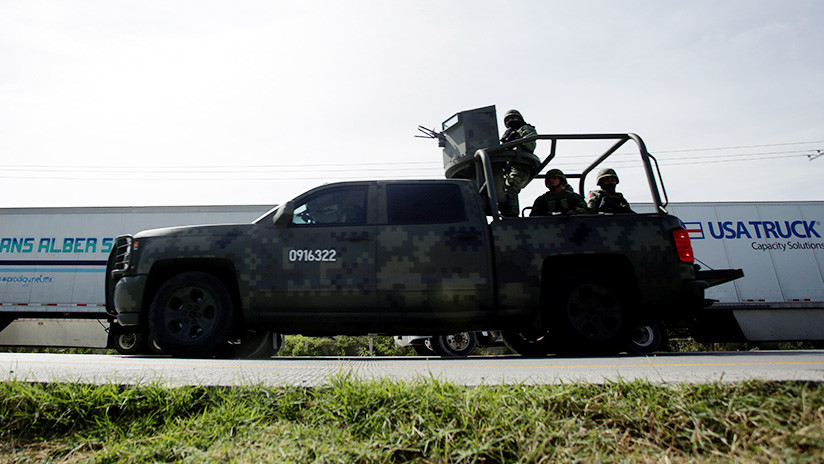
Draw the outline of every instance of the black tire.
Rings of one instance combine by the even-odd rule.
[[[431,341],[427,340],[429,343],[424,342],[419,344],[412,344],[411,346],[416,353],[421,356],[425,356],[429,357],[438,355],[430,348],[431,344]]]
[[[536,330],[531,332],[502,331],[501,335],[506,346],[513,351],[524,357],[543,357],[556,351],[556,345],[549,332]]]
[[[550,308],[551,319],[561,342],[561,350],[574,353],[616,353],[624,350],[629,342],[629,330],[630,324],[625,295],[619,284],[603,276],[595,275],[571,276],[554,286]]]
[[[631,331],[630,342],[628,346],[628,352],[638,354],[647,354],[662,351],[666,351],[668,348],[669,340],[668,335],[664,327],[660,322],[651,320],[645,320],[640,323]]]
[[[222,281],[210,274],[202,272],[186,272],[174,276],[161,286],[152,301],[149,313],[150,332],[154,335],[158,345],[163,351],[175,357],[208,357],[218,353],[228,342],[228,336],[231,331],[234,317],[234,307],[229,293]]]
[[[278,343],[279,334],[274,334],[270,331],[264,330],[258,331],[252,330],[248,330],[234,343],[230,344],[227,353],[228,357],[236,359],[264,359],[271,358],[277,351],[282,343]]]
[[[159,346],[154,336],[149,334],[147,338],[145,349],[145,353],[152,355],[162,355],[166,354]]]
[[[146,343],[146,338],[143,333],[135,332],[120,332],[113,335],[112,340],[114,349],[120,354],[127,355],[132,355],[142,353]]]
[[[473,332],[460,332],[455,334],[436,336],[430,338],[432,349],[435,353],[443,357],[465,357],[471,354],[477,346],[477,335]]]

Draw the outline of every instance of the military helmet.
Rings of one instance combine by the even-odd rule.
[[[550,177],[560,177],[562,185],[568,183],[565,175],[562,170],[555,168],[548,170],[545,179],[545,185],[549,188],[549,181]]]
[[[615,177],[617,183],[620,181],[614,169],[610,168],[604,168],[599,171],[597,175],[596,184],[600,185],[602,179],[608,177]]]
[[[516,116],[523,121],[523,117],[520,112],[514,109],[509,109],[504,115],[504,122],[506,123],[507,119],[511,117]]]

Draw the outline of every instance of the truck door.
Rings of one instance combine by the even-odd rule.
[[[354,184],[320,189],[297,200],[291,222],[286,228],[266,228],[259,243],[257,259],[262,261],[262,267],[270,270],[256,279],[256,304],[262,312],[281,313],[314,311],[319,314],[326,313],[331,317],[356,313],[368,313],[377,307],[375,264],[375,228],[374,213],[370,213],[370,184]]]
[[[386,313],[395,313],[401,318],[422,320],[472,318],[491,306],[492,298],[490,251],[485,247],[489,242],[485,218],[480,208],[468,210],[459,184],[442,182],[381,183],[382,190],[379,196],[385,203],[377,230],[378,242],[377,265],[379,303]]]

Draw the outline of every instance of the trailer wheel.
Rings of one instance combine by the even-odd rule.
[[[535,330],[529,332],[507,331],[502,331],[501,334],[505,345],[510,349],[522,356],[527,357],[544,357],[549,354],[556,351],[556,346],[551,337],[548,331],[541,331]]]
[[[472,353],[477,345],[477,335],[473,332],[460,332],[455,334],[436,336],[430,338],[432,349],[435,353],[443,357],[465,357]]]
[[[555,284],[553,294],[560,295],[557,305],[550,302],[551,316],[559,336],[563,342],[563,350],[574,352],[597,352],[616,353],[624,349],[629,340],[626,299],[619,285],[604,276],[592,275],[588,276],[572,276]]]
[[[666,351],[669,343],[667,332],[662,324],[653,320],[644,320],[632,330],[630,342],[628,346],[629,353],[646,354],[661,351]]]
[[[132,355],[142,353],[145,343],[145,336],[143,333],[133,332],[123,332],[114,335],[112,339],[115,350],[120,354],[127,355]]]
[[[155,337],[158,345],[163,351],[176,357],[208,357],[217,353],[219,348],[228,342],[228,336],[232,328],[234,312],[232,300],[226,287],[219,279],[210,274],[202,272],[186,272],[174,276],[161,286],[152,301],[149,316],[150,331]]]
[[[230,343],[226,355],[231,358],[238,359],[262,359],[271,358],[279,349],[282,344],[282,335],[264,330],[258,331],[252,330],[248,330],[237,340],[234,343]]]

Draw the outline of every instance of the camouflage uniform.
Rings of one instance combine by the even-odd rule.
[[[602,189],[598,189],[588,193],[586,200],[587,206],[590,212],[595,213],[603,212],[604,213],[633,213],[628,202],[620,192],[608,192]]]
[[[568,184],[565,176],[561,170],[557,169],[551,169],[547,174],[545,181],[548,188],[552,188],[549,183],[550,177],[557,177],[561,179],[562,190],[559,192],[554,192],[550,191],[538,197],[534,202],[530,216],[548,216],[554,214],[566,214],[570,211],[574,214],[581,214],[586,213],[586,204],[579,194],[575,193],[571,186]]]
[[[614,191],[608,191],[602,188],[588,192],[586,200],[588,210],[592,213],[625,213],[634,214],[628,202],[621,193]],[[618,181],[618,177],[615,171],[610,168],[600,169],[597,178],[597,183],[600,187],[602,179],[609,177],[615,177],[617,186]]]
[[[508,137],[506,135],[503,137],[509,139],[501,142],[511,141],[532,136],[537,134],[536,128],[530,124],[524,123],[522,126],[512,131]],[[516,149],[527,151],[533,154],[538,142],[533,140],[518,145]]]
[[[520,211],[518,195],[526,183],[533,176],[532,167],[513,161],[503,163],[494,163],[495,183],[503,183],[504,200],[499,202],[499,209],[502,215],[509,217],[519,217]],[[535,135],[538,133],[533,125],[524,123],[516,128],[508,128],[501,140],[504,143]],[[518,145],[515,149],[533,153],[537,145],[535,140]],[[521,114],[516,110],[508,110],[503,117],[505,122],[509,117],[516,116],[523,122]]]
[[[557,193],[552,192],[548,192],[538,197],[535,201],[530,216],[548,216],[554,213],[567,214],[568,211],[572,210],[574,214],[581,214],[586,213],[586,204],[579,194],[575,193],[571,186],[565,185],[562,191]]]

